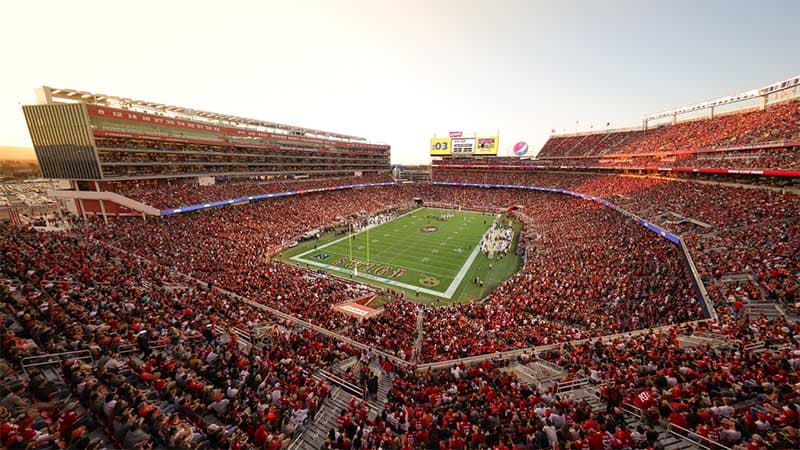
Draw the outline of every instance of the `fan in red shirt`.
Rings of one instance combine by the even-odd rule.
[[[634,403],[641,409],[648,409],[657,405],[657,401],[650,390],[641,390],[634,399]]]

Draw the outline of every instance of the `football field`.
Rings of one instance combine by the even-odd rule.
[[[467,211],[459,211],[434,208],[419,208],[387,222],[353,234],[341,235],[306,243],[287,252],[286,259],[295,264],[324,270],[337,275],[403,291],[413,297],[438,298],[440,302],[453,303],[465,284],[473,284],[476,276],[483,278],[487,276],[487,257],[480,252],[479,243],[497,217],[493,214]]]

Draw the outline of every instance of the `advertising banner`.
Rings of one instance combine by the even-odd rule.
[[[488,155],[495,156],[498,154],[499,142],[499,136],[491,136],[483,137],[479,136],[477,140],[477,146],[475,150],[475,155]]]

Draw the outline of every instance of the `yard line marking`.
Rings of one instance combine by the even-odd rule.
[[[394,267],[427,274],[434,275],[444,280],[452,280],[452,275],[448,275],[430,271],[429,268],[421,268],[414,266],[405,265],[399,264],[385,264],[388,266]],[[341,253],[334,251],[329,251],[329,254],[336,256],[347,258],[348,256],[347,254]],[[303,259],[301,260],[297,260],[295,261],[306,263],[314,263],[317,261]],[[365,263],[365,260],[359,260]]]
[[[297,257],[301,257],[318,250],[320,250],[335,244],[344,240],[350,237],[350,235],[346,235],[346,236],[323,245],[315,249],[312,249],[296,256]],[[420,208],[410,211],[399,216],[394,219],[395,220],[405,216],[411,214]],[[357,236],[365,231],[367,229],[363,229],[354,235]]]
[[[455,278],[453,278],[447,289],[444,293],[415,285],[412,285],[389,279],[383,278],[367,273],[359,273],[359,277],[385,284],[405,288],[415,292],[425,293],[433,296],[451,299],[457,289],[460,285],[468,271],[471,267],[480,250],[480,246],[475,245],[470,255],[461,267]],[[335,272],[339,272],[352,275],[352,270],[315,261],[303,259],[303,257],[309,254],[323,249],[347,239],[350,235],[345,236],[316,248],[312,249],[295,256],[289,259],[297,262],[324,268]],[[376,228],[390,223],[397,219],[427,208],[422,207],[408,212],[397,217],[391,221],[375,226],[368,228]],[[450,278],[450,277],[414,268],[405,267],[400,265],[393,265],[396,267],[417,271],[423,273],[428,273],[445,278]],[[439,253],[439,248],[434,248],[431,253]],[[366,228],[353,235],[356,236],[366,231]],[[342,256],[348,256],[332,251],[330,253]],[[485,237],[491,227],[488,227],[483,235]],[[470,222],[474,219],[465,213]],[[418,221],[419,217],[414,217],[413,221]],[[445,246],[447,244],[443,242],[439,245]],[[389,249],[394,248],[396,245],[391,245]],[[440,208],[429,208],[432,209],[442,209]],[[404,224],[403,228],[408,228]],[[500,217],[497,214],[495,218]]]
[[[393,280],[379,277],[366,273],[362,272],[357,276],[364,278],[393,286],[401,287],[439,297],[443,297],[449,299],[452,294],[449,296],[445,296],[440,292],[417,286],[411,285]],[[352,270],[313,261],[299,259],[295,256],[290,259],[309,264],[329,270],[352,275],[353,271]]]
[[[480,246],[476,245],[469,257],[455,277],[448,288],[445,292],[446,298],[450,299],[453,295],[477,256],[480,250]],[[489,227],[484,234],[484,238],[492,228]],[[495,219],[495,220],[501,216],[497,215]]]

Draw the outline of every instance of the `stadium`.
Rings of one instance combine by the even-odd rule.
[[[640,125],[551,134],[538,150],[522,140],[506,143],[504,133],[440,130],[414,152],[432,157],[427,165],[393,164],[394,147],[377,139],[89,91],[40,86],[34,102],[20,107],[52,205],[34,212],[9,206],[8,220],[0,223],[0,319],[0,448],[177,449],[759,449],[800,447],[800,75],[737,93],[642,115]]]

